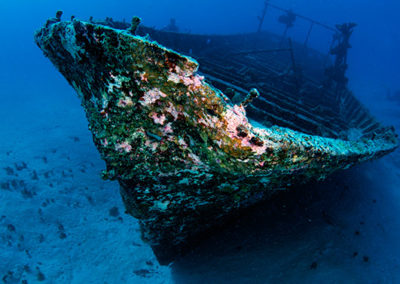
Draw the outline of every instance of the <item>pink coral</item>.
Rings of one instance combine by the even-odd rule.
[[[142,81],[147,82],[148,82],[148,74],[145,72],[144,72],[140,74],[140,77]]]
[[[115,151],[116,150],[120,152],[124,152],[122,151],[129,152],[132,150],[132,146],[126,142],[121,142],[123,143],[116,143],[115,147]]]
[[[226,112],[227,128],[226,130],[231,138],[240,139],[241,141],[241,145],[245,147],[250,147],[256,154],[260,155],[264,153],[267,147],[265,144],[262,146],[258,146],[250,141],[254,135],[248,135],[245,137],[237,137],[237,127],[244,127],[250,130],[254,130],[248,121],[246,117],[246,112],[243,106],[234,105],[234,107],[229,107]],[[261,132],[257,128],[257,132]]]
[[[133,100],[132,102],[131,98],[127,97],[123,99],[122,98],[118,101],[117,105],[120,107],[132,106],[133,104]]]
[[[202,81],[204,80],[204,76],[196,75],[198,74],[195,75],[191,72],[190,72],[183,70],[178,66],[176,66],[175,69],[170,69],[170,73],[168,77],[168,81],[171,81],[175,83],[182,83],[186,86],[192,91],[202,86]]]
[[[188,147],[187,143],[185,141],[182,137],[180,137],[177,142],[179,143],[177,144],[183,148],[183,149],[187,149]]]
[[[142,98],[140,99],[140,103],[145,106],[148,105],[155,103],[158,100],[162,97],[164,97],[168,96],[157,88],[155,88],[146,92]]]
[[[155,123],[163,125],[166,119],[165,115],[164,114],[158,115],[158,114],[153,112],[152,114],[151,112],[151,117],[152,117]]]
[[[198,156],[193,153],[189,153],[188,156],[196,165],[202,165],[203,163]]]
[[[168,123],[163,129],[163,133],[165,134],[169,134],[173,133],[173,130],[171,126],[171,123]]]
[[[165,110],[174,117],[174,121],[175,120],[178,118],[179,112],[178,112],[173,104],[169,102],[169,104],[167,108]]]

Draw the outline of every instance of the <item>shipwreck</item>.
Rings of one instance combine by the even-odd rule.
[[[382,126],[356,98],[347,87],[346,68],[347,49],[354,24],[346,24],[331,28],[335,37],[327,67],[327,56],[301,43],[259,29],[256,33],[229,35],[199,35],[139,26],[140,19],[135,17],[130,24],[109,19],[102,21],[82,21],[75,18],[63,22],[59,11],[56,18],[51,18],[35,34],[35,42],[77,92],[87,117],[95,145],[106,163],[102,178],[118,180],[127,212],[139,220],[143,239],[150,244],[162,265],[171,262],[191,240],[221,223],[237,212],[271,196],[274,192],[314,179],[321,180],[330,174],[368,160],[379,158],[395,150],[399,141],[393,127]],[[297,15],[289,10],[279,20],[289,29]]]

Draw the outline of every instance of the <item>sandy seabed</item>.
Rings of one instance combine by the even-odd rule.
[[[73,91],[69,89],[54,99],[37,94],[2,103],[0,107],[0,277],[4,283],[391,283],[400,283],[400,155],[399,150],[387,157],[334,175],[323,183],[313,183],[279,194],[271,200],[257,206],[200,244],[184,257],[167,266],[159,265],[150,247],[141,241],[138,221],[125,214],[117,183],[104,181],[99,177],[104,165],[91,139],[84,113]],[[399,109],[388,103],[385,114],[399,125]]]

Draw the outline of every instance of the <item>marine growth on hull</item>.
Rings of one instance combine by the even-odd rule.
[[[333,172],[390,153],[399,145],[393,128],[385,127],[378,123],[347,89],[343,54],[338,52],[332,67],[324,68],[325,56],[301,44],[264,32],[250,34],[218,36],[184,34],[173,31],[161,31],[139,26],[140,20],[135,17],[130,24],[109,19],[105,21],[81,20],[62,21],[59,13],[35,33],[35,41],[45,54],[75,89],[82,102],[96,146],[107,166],[103,173],[103,178],[117,180],[121,186],[121,194],[128,213],[139,219],[143,237],[152,247],[160,262],[166,264],[184,250],[186,244],[236,212],[268,197],[275,191],[313,179],[323,179]],[[347,24],[336,27],[343,36],[337,40],[337,46],[347,43],[354,25]]]

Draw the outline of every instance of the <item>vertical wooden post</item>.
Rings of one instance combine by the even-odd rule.
[[[289,48],[291,58],[292,66],[293,74],[294,72],[295,83],[297,91],[301,90],[300,89],[300,84],[299,69],[298,69],[296,64],[294,52],[293,45],[291,38],[288,38]]]
[[[265,0],[265,3],[261,16],[258,17],[259,21],[259,25],[257,31],[259,33],[261,32],[263,23],[264,22],[265,16],[266,15],[269,2],[269,0]]]
[[[312,21],[307,34],[304,44],[305,47],[307,47],[310,36],[314,25],[314,22]]]

